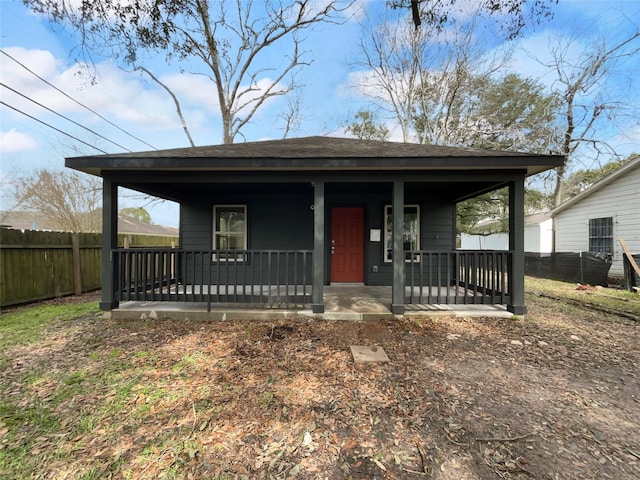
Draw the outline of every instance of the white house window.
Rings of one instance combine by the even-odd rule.
[[[246,209],[246,205],[218,205],[214,207],[214,237],[213,248],[216,250],[247,250]],[[220,259],[239,260],[235,254],[232,252],[220,255]]]
[[[589,252],[603,252],[613,254],[613,217],[605,217],[603,218],[589,219]]]
[[[419,205],[405,205],[404,209],[403,228],[402,236],[403,238],[403,250],[418,250],[420,243],[419,235],[420,229]],[[393,215],[392,206],[386,205],[384,208],[384,217],[385,221],[384,236],[385,253],[384,262],[392,262],[393,246],[393,238],[392,234],[393,226]],[[407,260],[409,260],[408,253]]]

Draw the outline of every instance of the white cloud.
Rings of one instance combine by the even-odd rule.
[[[13,153],[37,149],[39,146],[37,141],[28,135],[17,131],[14,129],[4,132],[0,132],[0,143],[2,146],[2,153]]]
[[[179,128],[179,120],[175,112],[175,107],[169,95],[159,86],[134,73],[124,71],[109,61],[98,63],[94,69],[81,64],[66,65],[46,50],[29,50],[19,47],[9,47],[4,50],[45,80],[66,93],[68,97],[53,88],[10,59],[2,55],[2,79],[5,84],[22,94],[22,96],[3,88],[3,101],[37,118],[46,119],[54,118],[59,121],[60,117],[45,110],[40,104],[55,112],[73,119],[92,128],[97,125],[106,130],[113,128],[81,105],[97,112],[112,122],[133,124],[156,130],[162,130]]]
[[[181,129],[174,101],[165,89],[143,73],[123,71],[110,61],[100,62],[94,69],[81,64],[75,64],[67,67],[46,51],[29,51],[19,49],[26,66],[41,61],[46,68],[41,68],[38,74],[79,102],[117,124],[124,123],[151,130],[164,130]],[[215,84],[207,76],[184,73],[159,75],[160,79],[179,99],[182,111],[191,129],[200,128],[210,122],[210,116],[219,116],[219,106]],[[80,105],[39,80],[17,65],[6,64],[10,73],[7,84],[20,85],[19,90],[26,96],[64,115],[73,114],[74,119],[93,126],[98,125],[109,129],[98,116],[94,115]],[[27,100],[9,92],[10,104],[41,118],[43,110]],[[273,81],[264,77],[251,89],[246,88],[242,101],[247,102],[260,96]],[[265,102],[265,107],[276,99],[272,98]],[[285,85],[277,85],[278,90]]]
[[[86,139],[86,132],[33,102],[34,101],[99,133],[121,145],[130,145],[134,148],[140,148],[137,143],[123,137],[123,133],[82,106],[86,106],[125,130],[157,146],[162,146],[173,141],[184,142],[184,136],[174,102],[165,89],[142,72],[128,72],[118,68],[111,60],[96,64],[93,70],[82,64],[68,65],[46,50],[31,50],[18,47],[9,47],[4,50],[45,80],[66,93],[71,99],[53,88],[8,58],[2,58],[2,82],[20,92],[23,96],[2,88],[3,101],[24,112],[65,131]],[[210,143],[212,125],[217,125],[219,121],[219,107],[215,84],[205,76],[186,73],[182,74],[163,73],[156,73],[162,83],[172,90],[180,100],[182,112],[193,136],[204,135]],[[247,89],[242,101],[246,102],[264,93],[274,80],[264,77],[251,89]],[[2,109],[2,122],[6,129],[15,127],[18,121],[26,121],[22,115],[9,109]],[[280,97],[273,97],[265,102],[260,112],[264,112],[269,105],[278,101]],[[105,144],[102,139],[100,143],[110,151],[119,147]]]
[[[3,47],[3,51],[21,63],[40,76],[47,78],[54,74],[57,69],[61,66],[61,62],[55,58],[51,51],[36,49],[28,50],[21,47],[14,46],[12,47]],[[30,73],[5,55],[0,55],[0,65],[2,65],[2,74],[3,80],[37,85],[40,81]]]
[[[147,82],[144,78],[134,73],[126,72],[118,68],[112,62],[103,62],[97,66],[99,74],[94,85],[78,84],[76,88],[77,98],[85,104],[90,106],[104,116],[117,123],[124,122],[155,129],[172,129],[179,126],[179,120],[176,114],[174,105],[169,95],[156,84]],[[72,73],[69,69],[64,75]],[[98,120],[94,115],[93,119]]]
[[[214,113],[219,110],[219,103],[214,82],[206,76],[184,73],[182,74],[170,74],[162,76],[161,81],[168,87],[180,98],[192,105],[199,105]]]

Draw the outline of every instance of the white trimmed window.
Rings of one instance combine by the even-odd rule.
[[[420,237],[419,239],[420,226],[419,205],[405,205],[404,209],[403,228],[402,236],[403,238],[403,250],[418,250],[420,245]],[[391,262],[393,254],[393,213],[391,205],[386,205],[384,208],[385,229],[384,227],[384,241],[385,249],[384,262]],[[407,253],[407,261],[410,260]]]
[[[247,233],[246,210],[246,205],[216,205],[213,209],[214,220],[213,247],[216,250],[247,250]],[[232,253],[220,255],[221,259],[226,259],[233,260],[237,257]]]

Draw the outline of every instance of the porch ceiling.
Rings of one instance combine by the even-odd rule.
[[[157,197],[178,202],[200,196],[204,198],[210,194],[213,186],[218,194],[232,194],[242,191],[248,191],[267,194],[286,192],[290,194],[299,193],[306,193],[311,197],[314,192],[310,181],[295,183],[280,183],[276,182],[259,184],[253,183],[216,183],[213,177],[209,181],[197,183],[179,182],[124,182],[121,186]],[[407,183],[406,191],[408,196],[414,191],[428,189],[430,193],[437,195],[444,199],[455,202],[497,189],[504,185],[504,180],[485,181],[468,182],[458,181],[447,181],[415,182]],[[342,182],[327,184],[326,190],[328,195],[335,193],[365,194],[376,192],[385,192],[391,195],[391,183],[373,182]]]

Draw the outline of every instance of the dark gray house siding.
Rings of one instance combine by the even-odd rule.
[[[218,205],[247,205],[247,249],[252,250],[311,250],[313,246],[313,195],[311,189],[304,193],[300,185],[276,184],[264,189],[249,185],[236,185],[233,192],[216,192],[215,186],[206,193],[200,193],[192,199],[182,202],[180,209],[180,229],[183,248],[187,250],[213,250],[213,206]],[[384,231],[384,208],[391,204],[391,184],[377,183],[373,184],[327,184],[325,216],[325,237],[331,238],[330,214],[333,207],[360,207],[364,208],[365,234],[363,240],[365,247],[364,284],[375,286],[389,285],[393,280],[392,263],[384,261],[386,252],[383,241],[370,241],[369,233],[372,228]],[[418,205],[420,214],[420,249],[449,250],[455,246],[455,216],[454,207],[438,184],[407,184],[405,201],[406,205]],[[329,284],[331,275],[330,248],[327,244],[325,268],[325,284]]]
[[[280,249],[284,250],[297,249],[309,250],[313,248],[313,195],[310,187],[308,193],[298,192],[287,192],[287,185],[276,185],[271,192],[267,191],[257,192],[250,186],[238,186],[234,194],[216,194],[214,187],[209,195],[199,195],[182,203],[180,207],[180,228],[184,238],[183,246],[187,249],[213,249],[213,206],[218,205],[247,205],[247,248],[259,250]]]
[[[214,206],[231,205],[246,205],[247,225],[247,250],[258,251],[272,250],[285,251],[313,250],[313,212],[311,208],[313,201],[310,185],[307,193],[287,185],[277,184],[260,187],[248,185],[236,185],[233,192],[218,191],[214,183],[207,193],[201,192],[194,198],[182,203],[180,207],[180,229],[183,240],[182,247],[186,250],[202,251],[214,249]],[[209,274],[215,279],[237,283],[240,279],[236,278],[238,274],[233,263],[217,262],[211,257],[199,256],[185,266],[184,277],[199,283],[207,279]],[[252,257],[245,260],[248,269],[243,269],[241,274],[255,279],[266,284],[279,282],[278,271],[273,268],[269,269],[270,275],[266,276],[266,258]],[[276,260],[291,278],[305,276],[310,282],[312,269],[310,261],[294,272],[293,254],[283,255]]]

